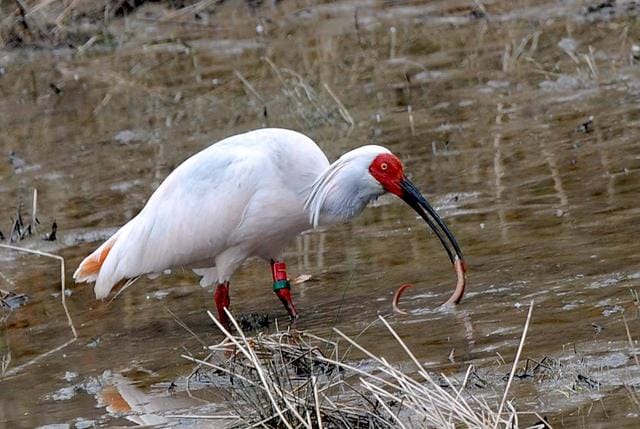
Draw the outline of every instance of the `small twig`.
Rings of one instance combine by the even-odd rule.
[[[180,318],[172,312],[169,308],[165,307],[165,311],[166,311],[170,314],[177,324],[187,331],[189,333],[201,344],[206,348],[207,348],[207,344],[191,329]]]
[[[13,287],[14,290],[16,287],[16,286],[15,282],[8,277],[2,272],[0,270],[0,278],[1,278]],[[6,294],[4,295],[10,294],[10,291],[0,288],[0,293]]]
[[[240,418],[240,416],[234,415],[163,415],[163,417],[172,418],[187,419],[210,420],[236,419]]]
[[[587,64],[591,72],[593,80],[597,80],[599,75],[598,70],[597,63],[596,65],[594,54],[594,50],[592,46],[589,46],[589,53],[587,54],[583,54],[582,56]]]
[[[317,383],[317,377],[313,376],[312,375],[311,379],[313,390],[314,399],[315,407],[316,411],[317,427],[321,429],[323,427],[321,414]]]
[[[0,244],[0,248],[4,248],[46,257],[56,259],[60,262],[60,283],[61,281],[60,291],[62,306],[68,322],[73,338],[63,344],[37,356],[21,365],[19,365],[4,373],[3,377],[5,377],[17,374],[24,369],[38,362],[46,357],[55,353],[63,349],[74,342],[78,339],[78,332],[77,332],[67,306],[66,295],[64,265],[64,257],[37,250],[26,249],[22,247],[13,246],[6,244]]]
[[[93,35],[90,39],[81,46],[77,50],[79,54],[83,53],[92,46],[98,41],[100,37],[97,35]]]
[[[12,227],[9,236],[9,242],[11,243],[16,242],[21,240],[26,233],[23,229],[24,223],[23,225],[21,210],[22,212],[22,200],[18,204],[15,221],[12,223]]]
[[[52,258],[60,261],[61,289],[61,302],[67,318],[68,324],[71,329],[74,339],[77,339],[78,335],[66,304],[65,266],[65,262],[64,258],[58,255],[11,245],[0,244],[0,248],[4,248],[8,249]]]
[[[273,61],[272,61],[267,57],[263,57],[262,59],[270,66],[276,75],[276,76],[282,85],[285,90],[287,89],[287,84],[280,70]]]
[[[253,86],[239,71],[234,69],[234,75],[242,82],[252,95],[254,95],[259,102],[264,105],[266,103],[265,102],[263,98]]]
[[[9,351],[8,350],[7,354],[3,355],[0,363],[1,365],[0,372],[0,376],[4,377],[10,364],[11,360],[11,352]]]
[[[354,121],[348,110],[340,100],[333,92],[329,86],[325,83],[323,83],[324,88],[326,89],[329,94],[334,100],[339,107],[339,111],[344,120],[352,127],[355,125]]]
[[[639,413],[640,411],[640,399],[639,399],[634,387],[629,385],[625,383],[624,386],[627,391],[628,394],[631,401],[635,406]]]
[[[2,377],[8,377],[17,374],[24,369],[38,362],[46,357],[59,351],[63,349],[77,340],[77,337],[74,337],[66,342],[44,353],[43,353],[28,361],[5,372]]]
[[[109,299],[108,305],[112,305],[110,304],[122,293],[137,281],[141,276],[136,276],[138,277],[131,278],[126,280],[124,284],[110,300]]]
[[[374,393],[373,394],[375,398],[376,398],[378,402],[387,412],[402,429],[406,429],[406,427],[402,422],[397,415],[392,412],[392,411],[386,404],[379,396],[378,394]],[[369,383],[365,381],[361,382],[366,386],[370,388],[374,386]]]
[[[518,362],[524,345],[528,329],[531,318],[534,305],[534,300],[531,300],[530,306],[523,332],[517,351],[512,368],[503,397],[498,410],[494,426],[494,429],[498,427],[503,408],[513,379],[516,371]]]
[[[32,233],[35,234],[37,230],[37,197],[38,195],[37,188],[34,188],[33,191],[32,207],[32,211],[31,215],[32,215],[31,225]]]
[[[416,366],[420,372],[426,372],[424,368],[409,348],[399,336],[392,328],[383,316],[379,315],[378,317],[400,345],[408,356],[409,356]]]
[[[65,262],[63,257],[49,253],[10,245],[0,244],[0,248],[4,248],[52,258],[60,261],[61,271],[61,300],[67,320],[73,334],[73,338],[55,348],[37,356],[34,358],[4,373],[3,377],[14,375],[18,373],[25,368],[38,362],[46,357],[63,349],[77,340],[78,335],[69,312],[66,304],[65,271]]]
[[[638,367],[640,367],[640,363],[630,332],[628,324],[624,315],[622,315],[622,317],[625,327],[627,336],[632,354],[633,354],[635,362]]]

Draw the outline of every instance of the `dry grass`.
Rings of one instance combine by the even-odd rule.
[[[112,19],[127,14],[134,8],[131,4],[138,6],[145,1],[131,2],[119,0],[99,0],[95,1],[83,0],[60,1],[44,0],[13,0],[0,4],[0,36],[0,47],[32,46],[49,47],[64,45],[84,46],[93,44],[98,39],[108,38],[109,34],[106,29]]]
[[[232,420],[231,427],[306,428],[407,428],[414,427],[453,428],[460,427],[486,429],[524,427],[519,425],[518,413],[508,398],[509,382],[506,388],[501,402],[491,403],[472,394],[466,387],[473,369],[469,367],[462,382],[451,379],[442,374],[438,376],[428,372],[388,322],[380,315],[379,320],[415,365],[417,373],[404,371],[391,364],[383,357],[377,356],[353,339],[336,329],[341,340],[333,342],[308,333],[290,330],[252,337],[247,337],[231,314],[229,316],[237,333],[233,335],[209,312],[211,318],[225,336],[223,342],[209,347],[211,354],[202,360],[186,355],[182,356],[198,364],[199,379],[202,380],[202,369],[208,368],[207,375],[213,384],[224,383],[224,389],[229,392],[234,414],[221,416],[173,416],[183,418],[224,418]],[[522,350],[533,308],[532,302],[511,374],[512,379]],[[351,360],[348,355],[355,350],[365,356],[369,364],[365,367]]]

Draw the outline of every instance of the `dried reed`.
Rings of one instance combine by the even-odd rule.
[[[518,413],[511,402],[507,401],[510,385],[522,351],[533,309],[532,302],[507,386],[499,404],[491,405],[485,400],[474,396],[465,387],[472,371],[471,366],[460,383],[441,374],[437,377],[429,373],[385,318],[380,315],[379,320],[417,368],[417,375],[402,371],[382,357],[375,355],[353,339],[336,329],[336,334],[349,345],[343,352],[339,341],[329,341],[306,332],[290,330],[247,337],[232,315],[227,313],[237,333],[233,334],[210,313],[210,317],[224,335],[224,340],[216,345],[208,347],[211,353],[204,361],[184,354],[186,359],[210,370],[209,379],[222,382],[225,378],[225,386],[231,396],[233,415],[213,416],[174,415],[175,418],[223,418],[232,420],[231,427],[304,428],[408,428],[414,427],[453,428],[462,427],[483,429],[506,428],[518,429]],[[365,368],[347,359],[350,350],[358,350],[375,366]]]

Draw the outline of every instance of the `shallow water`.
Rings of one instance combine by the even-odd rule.
[[[624,313],[633,339],[639,338],[638,304],[631,293],[640,285],[638,228],[640,96],[640,65],[634,57],[633,44],[640,36],[636,9],[626,4],[591,11],[584,2],[486,2],[487,18],[467,2],[434,1],[425,5],[342,2],[330,4],[282,3],[251,8],[236,2],[222,4],[196,22],[189,16],[160,20],[167,11],[158,5],[145,6],[111,24],[120,31],[114,40],[96,42],[91,48],[19,49],[0,51],[0,154],[0,230],[7,236],[20,199],[28,218],[32,188],[38,188],[39,231],[19,245],[63,255],[68,279],[81,259],[137,212],[164,177],[185,158],[222,137],[265,125],[299,129],[314,138],[332,160],[348,149],[369,143],[382,144],[401,156],[413,181],[425,193],[456,235],[468,261],[468,293],[460,306],[447,312],[436,308],[448,295],[455,279],[445,253],[409,208],[392,197],[383,197],[350,224],[304,234],[284,254],[292,277],[307,273],[313,277],[293,290],[301,316],[296,327],[329,336],[332,326],[355,335],[379,315],[386,315],[417,356],[435,370],[457,375],[472,363],[489,375],[501,360],[512,362],[530,301],[536,302],[523,357],[564,359],[569,363],[550,381],[515,380],[516,406],[548,416],[553,427],[637,427],[639,411],[621,385],[639,386],[640,380],[622,318]],[[68,306],[80,337],[73,345],[0,382],[0,427],[28,427],[57,423],[133,424],[126,414],[106,407],[105,393],[135,389],[143,397],[168,397],[167,386],[188,376],[193,366],[180,358],[185,348],[198,354],[201,344],[174,321],[169,309],[207,344],[220,340],[204,310],[213,309],[211,291],[197,287],[198,278],[185,269],[165,277],[141,280],[112,303],[94,301],[90,286],[69,284]],[[9,370],[71,338],[60,302],[59,266],[51,259],[0,250],[0,288],[28,295],[28,304],[2,316],[0,355],[11,356]],[[265,313],[285,324],[285,312],[271,292],[268,264],[253,260],[234,276],[231,303],[236,314]],[[397,363],[408,359],[379,325],[360,337],[363,345]],[[404,281],[417,285],[402,297],[407,316],[392,316],[390,298]],[[580,370],[600,382],[599,388],[568,389]],[[155,411],[193,406],[178,396],[173,404],[162,402]],[[55,219],[59,227],[56,242],[40,241]],[[494,377],[501,393],[506,365]],[[210,392],[212,407],[225,405]]]

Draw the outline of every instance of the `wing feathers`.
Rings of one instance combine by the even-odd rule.
[[[118,282],[145,274],[159,272],[167,268],[204,262],[213,264],[222,252],[240,244],[249,253],[264,244],[257,228],[263,228],[268,219],[279,219],[283,217],[260,212],[256,222],[247,222],[247,209],[258,194],[266,192],[277,194],[276,186],[294,185],[289,191],[305,188],[298,197],[304,199],[312,182],[329,166],[326,157],[313,141],[299,133],[287,130],[265,129],[230,137],[197,153],[177,167],[154,192],[141,212],[81,263],[74,276],[77,282],[95,282],[96,298],[105,298]],[[235,259],[228,266],[199,272],[203,285],[215,282],[220,272],[232,273],[238,265]],[[298,212],[286,215],[297,222]],[[300,207],[300,214],[306,216]]]

